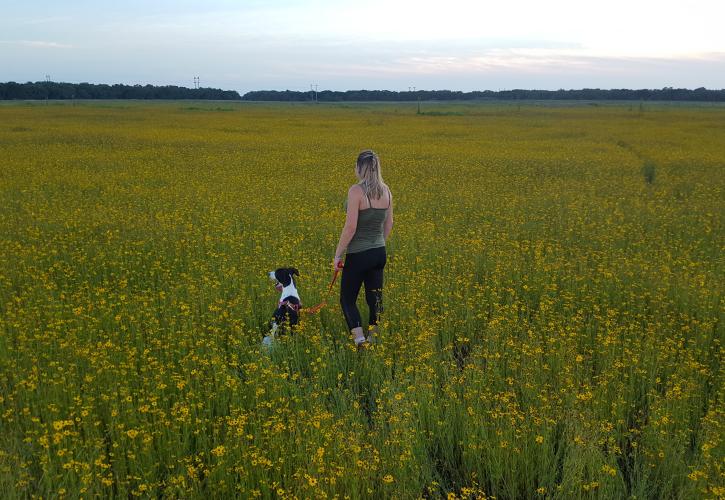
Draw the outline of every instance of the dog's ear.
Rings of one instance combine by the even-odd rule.
[[[291,274],[288,268],[280,268],[275,271],[275,278],[285,287],[290,285],[291,281]]]
[[[285,268],[279,268],[274,271],[274,273],[275,279],[284,286],[288,286],[290,281],[289,274]]]
[[[295,268],[289,268],[289,271],[291,275],[299,276],[299,271]]]

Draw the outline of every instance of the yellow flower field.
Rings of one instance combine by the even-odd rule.
[[[109,103],[0,105],[0,488],[3,498],[53,497],[278,498],[723,498],[725,494],[725,381],[723,359],[725,164],[725,107],[645,105],[427,104],[418,115],[414,104]],[[381,342],[358,354],[348,337],[336,297],[318,315],[307,315],[298,333],[284,338],[267,354],[260,341],[279,297],[265,273],[290,264],[302,271],[298,286],[305,306],[321,302],[330,278],[330,264],[344,219],[343,203],[358,152],[367,147],[380,153],[383,175],[395,194],[395,226],[389,242]]]

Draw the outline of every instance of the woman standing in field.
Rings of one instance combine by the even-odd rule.
[[[382,178],[379,156],[371,150],[365,150],[359,154],[354,171],[359,182],[349,187],[346,205],[346,221],[337,246],[332,268],[338,269],[346,252],[346,258],[341,280],[340,300],[342,311],[355,344],[359,349],[372,340],[377,331],[378,316],[382,311],[383,272],[386,261],[386,249],[385,245],[393,226],[393,208],[391,191]],[[359,311],[356,302],[360,288],[364,282],[365,288],[365,295],[369,310],[368,337],[364,335]]]

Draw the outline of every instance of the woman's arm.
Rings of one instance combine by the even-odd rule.
[[[392,230],[393,224],[393,208],[392,193],[388,190],[390,198],[390,204],[389,208],[387,212],[386,220],[384,222],[384,236],[386,242]]]
[[[358,185],[354,185],[349,189],[348,194],[346,220],[335,253],[335,260],[341,259],[347,247],[354,235],[357,227],[359,205],[362,197],[362,190]]]

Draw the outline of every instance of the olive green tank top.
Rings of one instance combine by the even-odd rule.
[[[368,196],[368,208],[359,210],[356,231],[347,248],[347,253],[356,253],[371,249],[385,246],[384,229],[384,225],[390,205],[386,208],[376,208],[372,207]],[[347,210],[347,200],[344,205]]]

